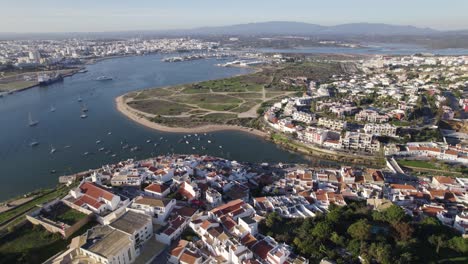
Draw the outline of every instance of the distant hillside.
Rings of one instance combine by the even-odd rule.
[[[167,31],[167,33],[203,34],[242,35],[325,35],[420,35],[442,33],[439,31],[428,28],[421,28],[413,26],[408,26],[394,25],[375,23],[360,23],[344,24],[333,26],[324,26],[313,24],[298,22],[288,22],[277,21],[273,22],[266,22],[242,24],[218,27],[206,27],[187,30],[183,30]]]

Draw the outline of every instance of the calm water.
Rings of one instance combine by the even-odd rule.
[[[410,55],[418,53],[429,53],[439,55],[468,55],[468,49],[457,48],[445,49],[432,49],[417,45],[407,44],[372,43],[368,44],[363,44],[368,47],[359,48],[337,47],[307,47],[292,49],[260,49],[260,51],[265,52],[295,53],[305,53],[328,54],[374,54],[397,55]]]
[[[280,149],[273,144],[257,137],[244,133],[231,131],[211,133],[190,144],[178,143],[184,134],[164,133],[148,129],[130,121],[115,110],[114,98],[129,91],[227,77],[237,74],[248,73],[247,69],[215,67],[217,60],[204,60],[176,63],[162,63],[160,55],[130,57],[106,60],[87,67],[88,72],[67,78],[61,83],[53,84],[47,87],[39,87],[0,98],[0,181],[0,200],[40,188],[54,186],[57,182],[58,176],[97,167],[124,159],[134,157],[139,159],[165,153],[206,153],[240,161],[263,162],[287,162],[304,161],[301,157]],[[80,119],[81,107],[78,101],[80,96],[89,110],[87,119]],[[35,127],[28,127],[28,112],[40,123]],[[95,78],[102,75],[114,77],[112,81],[95,82]],[[131,147],[139,146],[142,150],[133,152],[121,147],[126,144]],[[33,141],[40,141],[39,145],[33,148],[28,145]],[[102,147],[113,152],[108,154],[97,150]],[[58,150],[55,154],[50,154],[51,145]],[[51,105],[56,108],[56,112],[50,112]],[[56,174],[51,174],[51,170],[57,170]],[[208,138],[214,143],[207,144]],[[159,142],[158,146],[154,147],[154,142]],[[206,146],[206,150],[201,150],[201,146]],[[97,139],[103,142],[96,144]],[[147,139],[153,142],[146,143]],[[85,152],[91,153],[85,156]]]

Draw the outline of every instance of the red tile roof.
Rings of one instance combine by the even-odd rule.
[[[411,190],[417,191],[415,187],[411,185],[395,184],[390,184],[390,187],[393,189]]]
[[[84,182],[80,187],[81,192],[97,200],[100,198],[110,201],[113,199],[114,195],[110,192],[92,183],[88,182]]]
[[[269,245],[266,241],[262,240],[254,245],[251,250],[258,256],[263,259],[266,260],[268,252],[270,252],[273,248],[273,247]]]
[[[145,188],[145,191],[148,191],[161,194],[168,189],[168,187],[164,185],[152,183],[153,184],[151,184]]]
[[[218,216],[221,216],[227,214],[236,210],[240,208],[246,202],[242,201],[244,200],[238,199],[229,202],[223,205],[217,207],[211,210],[212,213]]]

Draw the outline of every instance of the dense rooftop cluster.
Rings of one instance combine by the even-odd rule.
[[[353,201],[365,201],[370,208],[381,210],[394,204],[404,209],[407,215],[417,221],[430,217],[439,219],[441,223],[450,227],[464,235],[468,234],[467,198],[468,182],[462,178],[435,177],[431,179],[417,178],[393,173],[388,170],[364,169],[346,166],[339,168],[318,168],[301,165],[244,164],[215,157],[191,155],[174,155],[158,157],[140,161],[129,160],[103,167],[89,173],[60,203],[70,208],[95,219],[99,224],[81,236],[74,238],[69,248],[54,258],[51,263],[58,263],[79,258],[97,262],[114,263],[116,258],[125,263],[139,262],[150,250],[153,255],[174,263],[308,263],[307,259],[297,254],[296,244],[287,244],[259,231],[259,226],[264,224],[273,212],[283,219],[306,219],[329,213],[331,205],[341,207]],[[32,223],[42,225],[52,232],[64,234],[59,227],[61,222],[55,223],[31,214],[28,218]],[[165,254],[151,248],[153,243],[170,249]],[[53,215],[54,208],[58,208],[55,201],[53,205],[45,205],[48,215]],[[85,220],[72,223],[71,228],[85,224]]]
[[[281,82],[296,86],[303,86],[306,91],[302,97],[289,97],[275,103],[264,112],[264,120],[274,131],[283,133],[292,139],[307,145],[319,147],[323,149],[377,155],[383,148],[386,155],[394,155],[415,158],[434,158],[457,163],[468,163],[467,133],[459,132],[447,128],[439,129],[439,122],[465,122],[468,108],[463,92],[468,86],[467,66],[468,60],[467,56],[407,56],[389,57],[377,56],[372,59],[361,61],[358,72],[333,76],[329,82],[320,83],[302,76],[285,78]],[[423,147],[437,148],[437,151],[429,151]],[[452,140],[443,141],[442,136]],[[414,147],[421,147],[418,151]]]

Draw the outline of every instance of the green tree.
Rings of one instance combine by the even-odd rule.
[[[440,249],[444,244],[447,239],[447,237],[443,234],[441,235],[431,235],[428,239],[429,243],[436,247],[436,253],[439,254]]]
[[[400,223],[394,224],[393,227],[396,232],[396,236],[398,240],[404,241],[408,241],[411,238],[414,231],[413,227],[408,223],[404,222],[402,222]]]
[[[335,244],[341,247],[344,247],[346,243],[346,239],[342,236],[341,236],[337,233],[335,232],[334,231],[330,237],[330,240]]]
[[[382,214],[377,214],[373,217],[377,216],[377,220],[388,222],[388,223],[393,224],[399,223],[401,221],[406,217],[404,210],[400,207],[396,205],[392,205],[381,213]]]
[[[387,244],[381,243],[372,243],[369,248],[369,254],[376,262],[384,264],[391,263],[391,246]]]
[[[325,220],[316,224],[315,226],[312,230],[312,235],[320,239],[324,239],[330,236],[330,235],[333,231],[333,227],[331,223],[329,221]]]
[[[272,228],[275,224],[276,223],[281,221],[281,219],[280,215],[276,212],[273,212],[267,215],[269,216],[266,217],[266,221],[265,223],[268,228]]]
[[[450,239],[448,245],[451,249],[460,253],[467,254],[468,252],[468,238],[458,237],[452,237],[454,238]]]
[[[367,219],[362,219],[358,221],[349,226],[348,230],[347,231],[350,236],[355,239],[357,239],[361,241],[367,240],[370,238],[371,226],[368,222]]]

